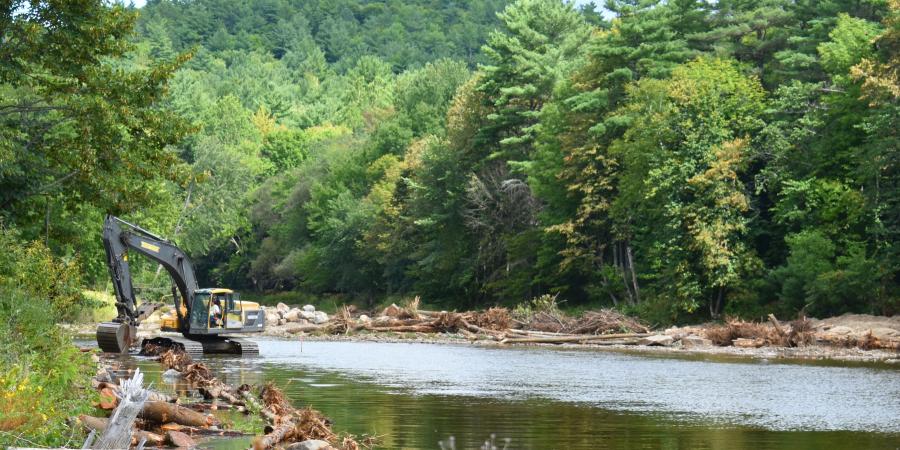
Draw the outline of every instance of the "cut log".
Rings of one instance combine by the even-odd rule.
[[[208,436],[231,437],[235,437],[248,436],[248,434],[239,431],[208,428],[191,427],[174,423],[167,423],[160,426],[160,430],[164,432],[173,431],[178,431],[186,434],[190,436]]]
[[[630,338],[643,338],[651,335],[648,333],[624,333],[622,334],[594,335],[570,335],[524,338],[506,338],[500,341],[501,344],[522,343],[562,343],[596,341],[629,339]]]
[[[466,329],[471,332],[477,333],[481,333],[489,335],[493,337],[498,340],[504,339],[506,336],[506,332],[490,330],[474,325],[463,319],[462,318],[461,322]]]
[[[426,324],[420,325],[411,325],[389,326],[367,326],[364,328],[371,331],[390,332],[406,332],[429,333],[436,333],[437,331],[433,326]]]
[[[178,399],[177,397],[162,393],[150,390],[147,390],[148,394],[147,401],[159,401],[173,403],[177,403]],[[111,392],[114,397],[120,393],[120,387],[116,384],[108,382],[98,382],[95,388],[101,391],[101,397],[108,394],[105,392]],[[106,409],[111,409],[109,408],[103,408],[101,398],[101,408]]]
[[[79,416],[79,420],[87,430],[94,430],[101,432],[105,430],[108,425],[109,419],[90,416],[83,414]],[[136,444],[141,438],[146,438],[148,443],[154,446],[161,446],[164,442],[164,437],[158,434],[140,430],[134,430],[132,444]]]
[[[212,410],[212,405],[208,403],[189,403],[181,405],[198,412],[203,412]],[[243,413],[246,412],[246,407],[241,404],[220,404],[216,406],[218,410],[232,410]]]
[[[761,347],[766,344],[764,339],[755,339],[741,338],[737,338],[732,341],[732,345],[735,347],[744,348],[757,348]]]
[[[137,415],[145,404],[149,393],[143,387],[143,374],[136,368],[132,377],[123,381],[120,388],[118,405],[113,412],[107,424],[106,428],[98,439],[91,445],[94,450],[119,449],[131,446],[135,438],[134,425]]]
[[[174,404],[163,402],[146,402],[138,416],[151,422],[162,423],[174,422],[179,424],[197,427],[205,427],[215,424],[215,417],[211,415],[205,415],[184,407]]]
[[[118,403],[118,399],[116,396],[116,391],[109,387],[103,387],[100,391],[99,408],[106,410],[111,410],[115,408]]]
[[[324,331],[325,326],[321,325],[309,324],[298,324],[285,330],[288,333],[295,334],[303,332],[307,332]]]
[[[277,415],[267,408],[262,407],[249,391],[243,391],[242,394],[248,405],[260,411],[260,414],[271,423],[275,423],[278,419]]]
[[[285,421],[273,427],[269,433],[256,439],[253,444],[253,448],[256,450],[260,450],[272,448],[276,445],[284,440],[288,433],[294,430],[295,426],[292,421]]]
[[[174,447],[185,448],[191,448],[196,446],[195,441],[191,437],[184,433],[179,431],[171,430],[166,432],[166,442],[170,445]]]

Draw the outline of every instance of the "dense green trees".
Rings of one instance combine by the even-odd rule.
[[[319,293],[343,293],[373,302],[383,295],[420,294],[430,302],[458,305],[514,304],[548,292],[575,303],[612,303],[663,321],[728,314],[831,314],[846,311],[892,312],[897,308],[896,192],[893,175],[896,147],[896,76],[891,69],[895,7],[881,2],[742,2],[738,1],[606,2],[612,21],[554,0],[519,0],[493,16],[488,4],[463,10],[421,3],[304,4],[150,3],[139,25],[147,58],[195,47],[198,56],[175,76],[170,103],[200,130],[181,145],[198,178],[186,207],[182,240],[199,256],[210,281],[263,290],[299,289]],[[428,8],[445,35],[416,20]],[[484,44],[480,52],[472,52],[472,37]]]
[[[572,304],[612,304],[663,322],[739,314],[824,315],[850,311],[893,313],[898,309],[898,91],[898,3],[894,1],[607,1],[603,17],[593,5],[581,8],[552,0],[458,3],[381,1],[297,2],[208,0],[185,2],[158,0],[139,11],[136,37],[127,42],[134,12],[115,7],[88,18],[47,5],[0,23],[0,31],[17,45],[0,47],[0,168],[4,223],[17,227],[23,240],[44,239],[57,254],[82,257],[89,281],[104,282],[99,246],[92,237],[104,211],[126,214],[174,238],[192,254],[206,283],[262,291],[298,290],[315,295],[337,293],[372,303],[387,295],[420,295],[428,302],[460,307],[518,303],[548,293]],[[54,14],[79,23],[67,34],[44,33],[34,26]],[[71,55],[40,50],[62,39]],[[104,40],[89,32],[98,20],[109,30]]]

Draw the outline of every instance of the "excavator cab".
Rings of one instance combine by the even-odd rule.
[[[239,300],[239,294],[227,289],[216,288],[218,289],[204,289],[195,292],[194,303],[191,309],[190,330],[191,334],[214,334],[228,330],[242,330],[247,326],[254,328],[260,328],[256,320],[260,316],[256,313],[259,309],[256,303],[243,302]],[[247,309],[250,314],[245,314],[245,303],[247,303]],[[249,329],[245,331],[257,331]]]

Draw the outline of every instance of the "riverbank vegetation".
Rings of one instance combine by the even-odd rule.
[[[138,10],[92,3],[93,15],[48,4],[7,16],[2,76],[2,225],[29,241],[41,239],[55,255],[80,260],[85,284],[103,289],[107,276],[97,235],[104,212],[122,215],[173,238],[194,257],[206,283],[257,292],[295,291],[373,304],[387,296],[420,296],[429,304],[444,307],[514,306],[545,294],[556,295],[568,305],[616,306],[659,323],[735,315],[750,317],[837,314],[852,311],[891,315],[897,309],[897,78],[897,3],[877,0],[809,5],[785,1],[761,5],[739,2],[608,2],[604,13],[546,0],[439,6],[426,2],[267,2],[154,2]],[[165,277],[146,269],[139,284],[150,298],[167,292]],[[61,33],[42,27],[47,16],[74,26]]]

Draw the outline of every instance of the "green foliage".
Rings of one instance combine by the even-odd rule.
[[[72,345],[72,337],[57,326],[56,321],[73,318],[79,307],[78,266],[73,262],[54,257],[42,242],[22,243],[16,232],[0,227],[0,244],[5,250],[0,259],[0,370],[0,441],[3,445],[35,445],[62,446],[73,436],[67,421],[71,414],[90,411],[91,391],[89,384],[91,366],[89,358]],[[17,436],[24,436],[27,440],[18,441]]]
[[[894,179],[896,107],[890,68],[891,17],[881,2],[829,2],[820,8],[779,0],[757,4],[737,1],[607,2],[616,19],[606,23],[593,10],[545,0],[522,0],[506,6],[487,30],[480,19],[453,27],[445,38],[411,42],[405,14],[423,6],[382,4],[289,7],[280,3],[208,9],[163,2],[151,4],[141,22],[145,38],[160,34],[159,21],[169,24],[173,50],[199,44],[198,57],[175,76],[170,104],[201,130],[180,146],[195,172],[197,194],[186,203],[183,237],[209,279],[262,290],[298,289],[322,295],[336,293],[371,304],[381,296],[416,294],[437,305],[517,304],[540,295],[562,295],[571,306],[615,304],[662,323],[724,313],[764,315],[767,310],[790,316],[805,307],[819,315],[849,310],[887,311],[895,304],[897,264]],[[820,236],[832,244],[825,275],[808,278],[803,255],[823,246],[795,236]],[[460,38],[452,33],[474,26],[484,45],[480,55],[452,53]],[[872,289],[873,297],[850,302],[843,286]],[[146,52],[165,53],[165,38]],[[185,13],[202,25],[185,29]],[[215,27],[209,17],[234,17]],[[366,34],[375,23],[381,28],[376,37]]]
[[[26,267],[50,266],[55,254],[83,264],[84,280],[100,290],[107,276],[97,233],[104,213],[122,214],[176,240],[191,254],[204,285],[224,285],[264,295],[285,291],[374,305],[381,299],[417,295],[438,308],[517,305],[535,298],[558,298],[571,308],[615,306],[659,323],[694,320],[725,313],[749,316],[897,311],[900,290],[898,138],[898,21],[896,0],[806,2],[725,0],[607,1],[608,21],[593,6],[546,0],[446,3],[424,2],[167,0],[150,2],[140,12],[94,2],[71,5],[41,4],[0,24],[5,45],[0,54],[0,215],[21,234],[6,238],[11,245],[39,240],[14,254]],[[63,285],[29,293],[71,306],[81,274]],[[141,284],[166,287],[149,265],[135,262]],[[71,25],[56,34],[43,27],[43,17],[57,16]],[[24,286],[30,273],[4,269]]]

